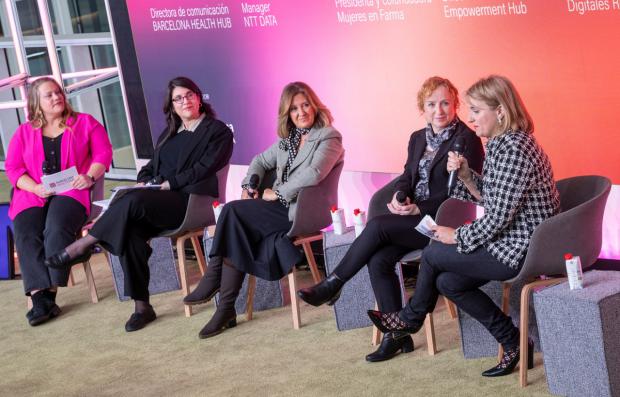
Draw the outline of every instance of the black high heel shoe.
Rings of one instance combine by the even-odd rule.
[[[402,332],[392,332],[384,335],[383,339],[378,349],[374,352],[366,356],[366,361],[371,362],[378,362],[388,360],[399,354],[399,352],[406,353],[412,352],[414,348],[413,340],[409,334]]]
[[[92,250],[88,249],[85,253],[74,258],[70,257],[66,250],[63,249],[62,251],[53,255],[49,257],[44,260],[44,265],[51,268],[58,269],[64,269],[69,268],[74,265],[80,263],[84,262],[89,260],[92,255]]]
[[[339,299],[342,288],[344,286],[344,282],[333,273],[328,276],[328,277],[312,287],[300,289],[297,293],[298,297],[304,301],[314,306],[319,306],[325,303],[331,306]]]
[[[396,331],[412,334],[416,333],[421,329],[423,322],[410,324],[402,320],[398,315],[399,312],[394,312],[386,313],[375,310],[368,310],[367,313],[372,322],[379,330],[385,334]]]
[[[483,372],[481,376],[492,377],[504,376],[512,373],[519,362],[520,358],[520,348],[518,345],[513,348],[505,350],[501,359],[498,365]],[[527,365],[529,370],[533,368],[533,360],[534,348],[532,340],[528,340],[528,361]]]

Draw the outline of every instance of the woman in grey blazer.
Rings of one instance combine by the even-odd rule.
[[[220,301],[215,314],[199,333],[199,338],[208,338],[236,325],[236,314],[234,305],[246,273],[268,280],[278,280],[288,273],[293,265],[302,259],[302,255],[286,235],[292,224],[296,210],[296,198],[302,188],[317,185],[338,164],[343,161],[344,153],[341,135],[330,125],[333,119],[330,112],[308,85],[300,81],[286,85],[280,99],[278,125],[279,140],[252,160],[242,185],[243,191],[241,199],[226,204],[218,220],[207,272],[194,291],[184,298],[184,303],[190,305],[208,302],[219,290]],[[255,186],[269,171],[275,171],[276,177],[274,184],[259,197]]]

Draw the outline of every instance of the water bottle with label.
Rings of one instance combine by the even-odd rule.
[[[574,256],[570,253],[566,253],[564,257],[565,259],[567,273],[569,284],[571,290],[579,289],[583,289],[583,275],[581,263],[579,256]]]

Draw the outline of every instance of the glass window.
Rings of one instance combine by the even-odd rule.
[[[17,11],[23,35],[26,36],[43,35],[43,30],[41,21],[36,0],[22,0],[17,2],[16,3]],[[58,32],[55,22],[55,18],[54,11],[50,3],[52,1],[48,0],[48,7],[50,14],[53,31],[56,35]]]
[[[104,0],[71,0],[69,6],[74,33],[90,33],[109,32],[110,30],[107,18]]]

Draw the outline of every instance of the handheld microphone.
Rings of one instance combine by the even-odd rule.
[[[248,192],[252,197],[256,197],[258,193],[258,189],[260,180],[259,176],[256,174],[252,174],[250,177],[248,184]]]
[[[453,145],[452,150],[454,152],[458,155],[460,155],[464,152],[465,148],[465,141],[462,136],[458,136],[455,141]],[[450,196],[456,184],[458,176],[458,169],[454,169],[456,170],[451,171],[449,175],[448,186],[448,196]]]
[[[396,200],[397,200],[399,204],[404,205],[406,204],[407,196],[405,192],[401,191],[397,191],[396,194]]]

